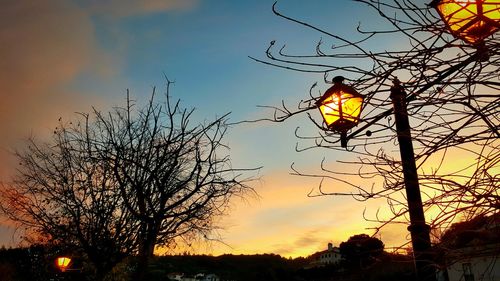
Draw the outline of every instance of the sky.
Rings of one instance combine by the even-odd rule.
[[[312,52],[322,35],[278,17],[272,13],[273,0],[236,1],[232,0],[57,0],[35,1],[3,0],[0,14],[0,180],[8,181],[15,171],[16,163],[11,151],[21,148],[25,139],[31,136],[42,139],[51,133],[59,118],[70,119],[75,117],[75,112],[89,112],[92,106],[102,110],[124,104],[127,88],[135,100],[145,101],[155,85],[160,92],[165,90],[165,76],[175,82],[170,90],[173,97],[181,100],[184,106],[196,108],[195,119],[201,122],[231,111],[231,121],[250,120],[270,116],[257,105],[279,105],[283,99],[292,104],[306,96],[311,85],[316,82],[323,83],[323,74],[305,74],[275,68],[253,61],[248,57],[265,58],[265,51],[272,39],[292,51]],[[349,160],[350,154],[317,150],[295,153],[296,138],[293,132],[297,126],[315,129],[305,116],[299,116],[284,123],[259,123],[243,124],[232,127],[225,141],[231,147],[232,166],[249,168],[263,166],[259,174],[262,180],[254,185],[259,196],[231,201],[231,211],[220,222],[224,229],[220,233],[225,243],[190,250],[194,253],[223,254],[277,253],[287,257],[305,256],[326,248],[327,242],[336,245],[355,234],[371,232],[365,228],[372,226],[363,219],[363,210],[374,211],[381,202],[358,203],[348,198],[319,197],[310,199],[307,194],[319,184],[318,180],[290,175],[290,164],[295,163],[305,169],[318,169],[322,158]],[[300,19],[348,37],[360,21],[374,24],[376,15],[363,5],[347,0],[280,0],[276,7],[286,15]],[[387,228],[380,236],[387,246],[399,245],[408,239],[407,233],[399,229]],[[17,242],[10,222],[4,221],[0,227],[0,244],[13,245]]]

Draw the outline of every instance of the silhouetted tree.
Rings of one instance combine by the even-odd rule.
[[[155,246],[171,247],[181,239],[188,242],[196,238],[209,239],[216,226],[214,218],[225,213],[230,198],[243,195],[252,189],[246,184],[252,179],[244,176],[249,169],[233,169],[223,139],[227,129],[227,114],[212,121],[192,126],[190,120],[194,110],[182,109],[179,102],[171,102],[169,94],[170,81],[168,81],[164,104],[156,102],[154,91],[147,105],[137,110],[127,95],[127,106],[107,112],[101,112],[95,109],[91,114],[81,114],[78,122],[60,125],[54,132],[54,139],[46,144],[39,144],[32,139],[27,150],[17,154],[21,163],[19,174],[13,185],[3,187],[4,211],[14,220],[24,226],[59,243],[69,243],[77,245],[86,251],[93,262],[98,265],[100,260],[109,260],[120,253],[136,253],[140,256],[138,274],[144,273],[147,261],[153,254]]]
[[[456,248],[461,248],[469,246],[475,246],[489,244],[497,244],[500,239],[500,215],[498,214],[493,216],[489,216],[480,215],[470,220],[453,223],[441,236],[440,239],[439,247],[443,248],[443,247],[455,249]]]
[[[38,142],[34,138],[30,139],[26,150],[17,152],[20,166],[16,177],[13,182],[3,184],[1,190],[2,202],[1,207],[5,214],[23,230],[24,239],[31,243],[36,242],[54,244],[69,250],[82,249],[95,267],[99,276],[114,266],[124,255],[132,253],[136,249],[138,224],[132,217],[119,194],[118,183],[113,174],[113,167],[101,158],[101,149],[108,149],[96,142],[100,133],[99,129],[93,126],[87,114],[81,114],[84,118],[76,123],[65,124],[61,121],[59,126],[54,130],[51,141],[47,143]]]
[[[483,44],[469,45],[452,36],[433,8],[422,5],[422,1],[398,0],[357,0],[357,2],[368,6],[388,24],[366,25],[360,24],[349,38],[286,15],[273,6],[273,11],[277,16],[318,33],[322,38],[316,45],[315,51],[300,54],[288,53],[286,46],[276,49],[278,42],[272,41],[266,52],[267,59],[253,59],[266,65],[306,73],[317,73],[323,76],[325,83],[331,83],[331,77],[344,76],[354,88],[366,97],[359,126],[348,132],[348,150],[357,156],[349,161],[337,161],[338,165],[330,165],[325,161],[321,161],[321,172],[308,172],[292,166],[293,174],[323,179],[318,189],[309,196],[351,196],[359,202],[378,198],[386,200],[389,212],[376,212],[376,216],[365,218],[380,223],[378,229],[389,223],[408,223],[408,208],[405,196],[403,175],[389,94],[394,79],[399,78],[407,95],[407,106],[411,124],[413,143],[425,211],[432,214],[430,224],[432,228],[445,228],[461,216],[472,217],[480,214],[489,215],[499,212],[500,203],[498,167],[500,162],[500,106],[499,83],[500,42],[495,34],[485,39]],[[254,121],[269,120],[275,122],[283,122],[295,115],[306,113],[317,129],[317,134],[305,133],[297,127],[296,134],[301,141],[296,151],[306,151],[313,148],[324,148],[333,151],[343,151],[337,133],[330,131],[322,122],[315,105],[321,95],[314,83],[307,98],[301,100],[298,106],[265,106],[271,110],[271,117]],[[383,42],[399,42],[395,44],[380,47]]]
[[[382,254],[384,249],[384,243],[380,240],[374,237],[370,237],[369,235],[365,234],[352,235],[347,241],[341,243],[339,247],[340,252],[343,260],[345,264],[349,266],[360,267],[366,266],[374,262],[376,258]]]

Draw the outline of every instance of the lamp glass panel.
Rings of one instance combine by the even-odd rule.
[[[347,120],[352,122],[357,123],[361,110],[361,108],[363,100],[361,97],[355,97],[351,95],[347,94],[344,94],[342,100],[343,100],[342,104],[342,108],[343,118]]]
[[[484,0],[478,4],[476,0],[443,0],[438,5],[438,10],[450,29],[456,36],[460,37],[466,41],[471,43],[475,43],[495,32],[500,25],[500,0]]]
[[[483,9],[483,15],[489,18],[498,22],[500,21],[500,1],[498,0],[484,0],[482,7]]]
[[[68,266],[71,260],[70,258],[66,257],[60,257],[57,259],[57,263],[58,267],[65,268]]]
[[[338,122],[344,124],[349,123],[356,124],[358,120],[361,110],[363,99],[362,97],[352,95],[352,94],[341,91],[340,93],[331,95],[323,101],[319,108],[327,126],[335,125],[334,123]],[[340,97],[340,102],[341,110],[339,110],[339,95]]]
[[[471,21],[475,20],[477,17],[477,6],[475,3],[471,4],[470,1],[464,0],[459,1],[443,1],[441,5],[440,4],[438,8],[441,13],[446,20],[449,26],[452,31],[458,31],[460,30]]]
[[[322,115],[327,126],[329,126],[340,119],[339,104],[338,96],[336,95],[331,95],[323,101],[319,108]]]

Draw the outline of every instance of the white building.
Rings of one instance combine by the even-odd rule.
[[[500,244],[491,244],[487,245],[475,246],[452,250],[446,255],[447,271],[447,279],[446,274],[440,279],[444,281],[500,281]]]
[[[184,275],[183,273],[175,272],[171,272],[173,273],[168,273],[167,276],[169,280],[182,281],[183,281],[183,277]]]
[[[213,274],[209,274],[199,273],[193,276],[189,276],[182,273],[170,273],[166,276],[170,279],[168,280],[183,281],[220,281],[220,279],[217,275]]]
[[[328,243],[328,247],[327,249],[323,251],[317,252],[311,256],[312,260],[310,264],[311,267],[323,266],[328,265],[338,264],[341,260],[341,256],[340,251],[338,247],[334,247],[332,243]]]
[[[207,274],[203,277],[205,278],[201,280],[205,281],[218,281],[220,280],[218,276],[214,274]]]

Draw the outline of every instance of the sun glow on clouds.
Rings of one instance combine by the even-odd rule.
[[[372,226],[364,220],[362,215],[364,207],[372,209],[382,202],[371,201],[366,204],[353,204],[352,198],[341,198],[328,196],[312,198],[307,196],[311,188],[317,187],[318,183],[317,179],[293,176],[283,171],[275,171],[264,177],[262,185],[256,188],[260,198],[255,200],[250,199],[246,202],[233,202],[234,206],[228,217],[222,219],[222,224],[225,229],[222,233],[225,242],[228,246],[216,243],[212,244],[212,248],[206,252],[215,255],[226,253],[241,254],[273,253],[288,257],[307,256],[317,251],[325,249],[328,242],[332,242],[337,245],[354,234],[363,233],[370,233],[374,232],[365,228]],[[400,240],[405,238],[400,235],[387,235],[388,238],[393,236]]]
[[[104,1],[100,0],[94,0],[81,3],[92,13],[102,15],[108,17],[119,18],[150,14],[181,9],[191,9],[196,6],[199,1],[197,0],[108,0]]]
[[[379,224],[367,222],[363,217],[363,211],[366,218],[373,219],[378,218],[388,218],[392,216],[385,200],[369,200],[363,203],[357,202],[348,197],[337,197],[327,196],[311,198],[307,197],[308,192],[318,186],[319,180],[302,177],[292,176],[285,172],[274,171],[265,176],[262,185],[257,190],[261,199],[243,204],[236,204],[229,216],[222,221],[226,224],[226,237],[225,242],[233,248],[215,244],[213,249],[209,252],[213,254],[232,253],[250,254],[255,253],[276,253],[286,257],[307,256],[317,251],[325,249],[327,243],[332,242],[336,245],[353,235],[361,233],[373,234],[373,230],[368,229]],[[407,246],[410,238],[409,233],[406,229],[408,223],[385,226],[377,235],[385,244],[389,248]],[[459,161],[452,161],[458,159],[464,160],[468,156],[458,150],[450,154],[447,162],[454,163],[447,167],[447,172],[461,168]],[[334,182],[325,182],[325,188],[330,191],[339,191]],[[427,221],[435,217],[440,211],[436,209],[429,209],[427,215]],[[433,159],[426,167],[434,166],[439,163],[438,159]],[[352,178],[352,182],[363,184],[362,180]],[[399,199],[404,202],[404,195],[400,194]],[[425,190],[424,186],[420,187]]]

